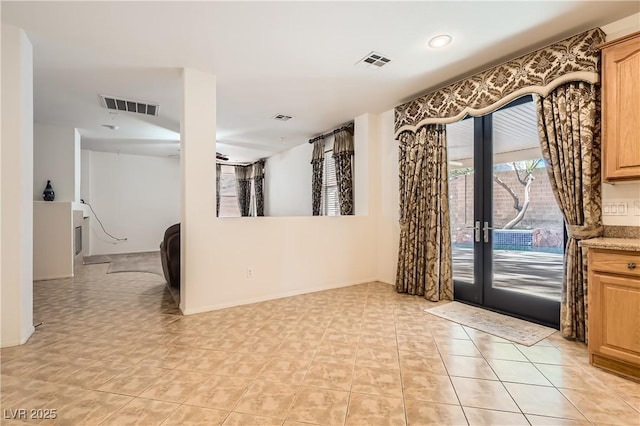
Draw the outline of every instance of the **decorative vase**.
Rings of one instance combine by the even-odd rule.
[[[45,189],[43,192],[43,197],[44,201],[54,201],[55,197],[55,193],[51,185],[51,181],[49,180],[48,179],[47,184]]]

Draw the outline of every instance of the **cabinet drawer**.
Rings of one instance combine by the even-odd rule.
[[[625,252],[603,251],[594,249],[589,251],[589,266],[592,271],[598,271],[640,277],[640,252]]]

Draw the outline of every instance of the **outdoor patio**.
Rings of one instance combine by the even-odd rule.
[[[502,250],[494,249],[493,273],[494,277],[493,287],[527,293],[560,301],[563,270],[563,254],[532,251]],[[452,251],[454,280],[473,283],[473,249],[453,246]]]

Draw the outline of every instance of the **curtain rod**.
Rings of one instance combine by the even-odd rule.
[[[216,164],[219,164],[225,166],[248,166],[252,165],[254,163],[246,162],[216,162]]]
[[[266,158],[262,158],[253,162],[231,162],[227,161],[221,162],[223,161],[216,161],[216,164],[232,166],[250,166],[255,164],[261,161],[265,161],[268,159]]]
[[[354,122],[351,122],[330,132],[320,135],[309,140],[310,144],[315,142],[316,141],[335,134],[339,132],[344,130],[348,130],[352,132],[353,134]]]

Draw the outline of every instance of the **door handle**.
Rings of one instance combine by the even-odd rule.
[[[476,242],[480,242],[481,234],[480,221],[475,221],[475,226],[466,226],[465,229],[474,229],[474,238]]]
[[[488,226],[488,222],[486,221],[485,220],[483,230],[484,238],[484,242],[487,243],[489,242],[489,230],[493,230],[494,228]]]

